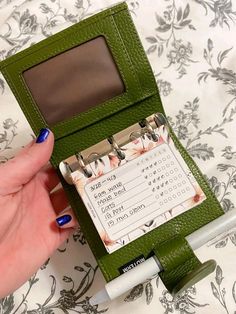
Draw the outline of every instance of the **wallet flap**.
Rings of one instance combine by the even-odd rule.
[[[99,14],[99,19],[96,15],[31,47],[11,58],[1,63],[1,71],[7,80],[33,129],[37,133],[42,127],[49,127],[54,133],[56,141],[56,147],[58,141],[112,115],[129,107],[157,93],[157,89],[148,62],[143,62],[143,50],[137,37],[134,50],[133,42],[130,46],[130,35],[123,31],[123,24],[127,19],[127,7],[124,3]],[[132,25],[130,29],[133,37]],[[105,138],[110,134],[104,134]],[[56,160],[57,165],[60,160]]]

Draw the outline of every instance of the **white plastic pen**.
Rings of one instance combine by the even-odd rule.
[[[111,281],[106,284],[103,290],[100,291],[96,294],[90,299],[90,304],[93,305],[102,303],[116,298],[120,296],[138,284],[143,282],[152,277],[162,270],[162,268],[156,256],[155,256],[148,259],[134,268],[130,270]],[[236,210],[232,210],[223,215],[202,227],[196,231],[189,235],[185,237],[192,249],[195,250],[222,233],[227,231],[236,226]]]

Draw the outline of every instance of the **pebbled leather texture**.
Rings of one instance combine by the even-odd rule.
[[[197,278],[204,278],[206,274],[206,270],[201,268],[202,264],[195,255],[193,251],[184,237],[176,236],[165,241],[156,247],[153,250],[159,261],[164,270],[159,273],[160,277],[167,288],[171,293],[177,294],[179,289],[181,290],[188,285],[187,275],[194,273],[194,271],[198,270],[198,274]],[[193,280],[193,275],[190,279]],[[182,282],[182,285],[179,284]]]
[[[67,184],[60,175],[58,168],[59,163],[70,156],[108,137],[156,112],[164,113],[153,73],[125,3],[122,3],[87,19],[15,55],[0,63],[0,69],[19,103],[34,132],[38,133],[41,128],[49,126],[54,133],[56,140],[51,162],[57,170],[72,206],[77,216],[82,230],[107,281],[119,276],[119,268],[141,254],[147,257],[162,243],[177,235],[183,237],[223,214],[223,210],[208,185],[205,179],[194,162],[180,143],[173,132],[170,134],[182,156],[199,183],[207,198],[203,203],[172,220],[111,254],[107,253],[87,211],[74,187]],[[104,36],[115,61],[125,86],[125,93],[86,111],[77,116],[52,126],[48,125],[39,110],[23,78],[23,72],[40,63],[61,53],[86,42],[99,36]],[[192,259],[188,259],[190,264],[185,264],[184,272],[188,272],[192,267]],[[178,274],[173,270],[170,281],[179,281]],[[174,258],[172,262],[173,269],[177,263]]]
[[[171,292],[173,296],[175,296],[179,295],[185,291],[187,289],[191,287],[201,280],[202,279],[206,277],[214,271],[217,265],[215,260],[209,260],[205,262],[196,267],[196,268],[181,279],[177,283]]]

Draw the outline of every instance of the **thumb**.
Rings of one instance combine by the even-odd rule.
[[[42,129],[37,139],[30,145],[29,145],[24,149],[14,158],[10,160],[4,164],[0,166],[0,195],[4,195],[13,193],[17,192],[21,189],[23,185],[30,181],[35,175],[49,160],[51,156],[53,148],[54,142],[54,137],[52,133],[47,129]]]

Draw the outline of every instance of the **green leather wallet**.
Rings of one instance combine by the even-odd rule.
[[[68,28],[17,54],[0,63],[0,69],[16,98],[32,128],[36,134],[43,128],[50,128],[55,136],[55,145],[51,160],[52,165],[58,170],[60,162],[73,155],[105,139],[156,112],[164,113],[154,76],[125,3],[121,3]],[[173,292],[186,286],[186,279],[190,274],[190,284],[194,283],[190,273],[202,266],[184,240],[184,237],[222,214],[222,210],[206,181],[194,162],[180,143],[171,129],[170,134],[177,148],[206,195],[206,200],[200,204],[130,243],[111,254],[108,254],[84,205],[74,187],[66,183],[61,175],[61,181],[68,195],[71,204],[78,218],[82,230],[105,278],[109,281],[120,275],[119,268],[141,255],[146,258],[153,254],[157,254],[164,269],[161,275],[168,289]]]

